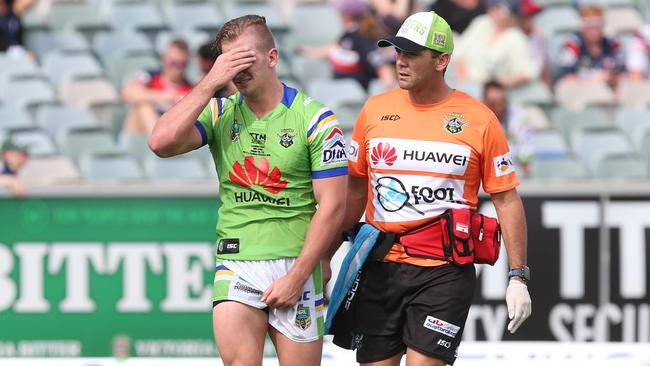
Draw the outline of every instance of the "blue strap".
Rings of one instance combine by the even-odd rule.
[[[350,250],[344,259],[338,274],[327,311],[325,326],[325,334],[329,334],[333,319],[337,311],[345,298],[353,283],[357,275],[375,244],[379,235],[380,231],[368,224],[364,224],[357,234]]]

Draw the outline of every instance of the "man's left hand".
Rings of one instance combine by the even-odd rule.
[[[509,282],[506,292],[506,302],[510,321],[507,328],[510,333],[514,334],[523,323],[530,315],[532,311],[532,302],[526,284],[519,280],[512,278]]]
[[[288,274],[272,282],[264,292],[261,299],[264,302],[271,308],[289,308],[295,305],[302,295],[302,291],[304,286],[304,281],[299,281],[290,274]]]

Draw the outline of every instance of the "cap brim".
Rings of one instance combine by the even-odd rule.
[[[404,52],[418,52],[427,49],[426,47],[416,43],[406,38],[402,37],[394,37],[392,38],[387,38],[379,40],[376,44],[380,47],[386,47],[393,46],[400,50]]]

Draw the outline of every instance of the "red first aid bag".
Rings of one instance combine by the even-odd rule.
[[[475,213],[472,217],[472,235],[474,239],[475,252],[474,253],[474,263],[494,265],[498,259],[500,254],[501,234],[499,223],[496,218],[491,217]]]
[[[463,266],[475,263],[483,263],[493,265],[498,258],[500,250],[500,233],[498,221],[494,218],[488,217],[481,214],[473,213],[468,209],[448,209],[442,214],[424,224],[409,230],[396,237],[408,256],[444,260]]]

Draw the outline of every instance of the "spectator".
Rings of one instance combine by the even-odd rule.
[[[314,57],[327,58],[333,70],[333,78],[352,78],[358,81],[363,88],[367,90],[371,80],[378,77],[386,87],[392,87],[395,82],[395,78],[391,59],[377,47],[376,41],[380,36],[375,18],[369,11],[368,5],[361,0],[343,0],[334,3],[341,16],[344,32],[337,43],[318,48],[299,47],[296,52],[308,57]]]
[[[548,45],[546,37],[541,29],[534,23],[534,17],[544,9],[533,0],[521,0],[520,28],[528,39],[529,49],[531,50],[533,59],[537,68],[540,70],[540,78],[550,87],[552,83],[550,72],[548,56]]]
[[[15,195],[21,197],[26,195],[26,190],[24,185],[17,175],[21,168],[24,166],[28,159],[28,152],[26,147],[16,144],[11,138],[7,138],[2,145],[2,169],[0,172],[0,186],[5,188]]]
[[[22,7],[22,1],[6,0],[0,0],[0,52],[6,52],[9,54],[24,54],[25,50],[23,46],[23,28],[20,19],[21,13],[15,11]]]
[[[518,106],[510,104],[508,100],[508,91],[503,85],[496,81],[492,80],[484,84],[483,93],[483,103],[492,110],[499,120],[511,146],[512,152],[524,177],[528,176],[528,169],[530,160],[534,152],[531,145],[532,132],[530,127],[526,125],[526,117],[524,111]]]
[[[494,78],[506,87],[520,85],[539,77],[539,70],[533,59],[526,35],[515,25],[520,9],[518,0],[487,0],[487,14],[475,18],[463,34],[457,46],[456,64],[459,81],[466,81],[482,84]]]
[[[171,42],[161,57],[162,69],[154,71],[144,71],[137,74],[122,90],[123,99],[133,105],[127,116],[123,130],[124,133],[149,134],[160,116],[185,95],[191,91],[192,86],[187,80],[185,75],[189,58],[189,48],[187,43],[183,40],[178,39]]]
[[[469,25],[473,19],[485,13],[486,9],[483,0],[438,0],[430,6],[430,10],[432,10],[447,20],[452,30],[461,35]]]
[[[382,37],[387,36],[391,36],[397,33],[403,21],[411,14],[415,13],[419,8],[418,0],[370,0],[369,2],[375,13]]]
[[[212,47],[211,43],[206,43],[199,47],[197,54],[197,60],[202,77],[206,75],[212,68],[217,57],[216,52]],[[233,83],[229,82],[226,86],[216,91],[214,97],[218,98],[227,97],[235,93],[237,90]]]
[[[603,8],[593,5],[586,5],[580,8],[581,22],[581,30],[566,42],[560,54],[559,61],[559,77],[563,79],[576,79],[603,81],[607,83],[614,88],[619,75],[624,69],[623,55],[620,51],[619,43],[615,40],[605,36],[603,32],[604,26]]]
[[[650,78],[650,24],[644,24],[636,33],[629,46],[626,53],[626,68],[628,72],[628,76],[630,80],[638,81]]]

